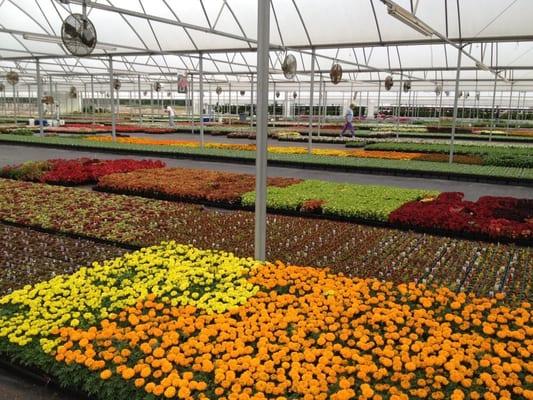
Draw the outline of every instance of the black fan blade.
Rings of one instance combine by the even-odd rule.
[[[96,37],[91,29],[84,29],[80,35],[80,39],[83,44],[89,48],[91,48],[95,46],[96,42]]]
[[[65,22],[64,25],[64,30],[66,34],[74,38],[78,37],[78,32],[76,26],[73,25],[68,22]]]

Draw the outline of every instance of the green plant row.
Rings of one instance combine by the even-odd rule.
[[[440,192],[423,190],[397,188],[393,187],[330,182],[314,180],[307,180],[300,183],[282,188],[274,187],[268,187],[267,207],[273,210],[290,211],[305,211],[339,217],[364,219],[365,220],[387,222],[390,213],[409,201],[419,200],[426,197],[436,196]],[[242,205],[250,207],[255,204],[255,192],[248,192],[242,198]]]
[[[267,156],[273,164],[282,165],[289,165],[348,170],[360,170],[385,173],[426,175],[459,178],[513,181],[524,183],[533,182],[533,169],[492,166],[484,166],[457,164],[448,164],[435,162],[372,159],[349,157],[340,157],[309,155],[275,154],[271,153]],[[255,160],[255,152],[234,150],[211,149],[171,146],[145,145],[85,141],[78,139],[55,137],[41,137],[1,135],[0,142],[15,144],[29,144],[33,145],[101,151],[131,152],[151,156],[187,157],[210,158],[221,160],[238,160],[251,163]]]
[[[481,157],[485,165],[525,168],[533,168],[533,148],[525,147],[503,147],[487,146],[465,145],[455,145],[454,150],[455,154],[476,155]],[[366,146],[365,149],[370,150],[381,150],[390,151],[411,152],[436,153],[448,153],[450,148],[448,144],[430,144],[402,143],[374,143]]]

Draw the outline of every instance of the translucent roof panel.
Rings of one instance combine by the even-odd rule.
[[[108,73],[108,56],[114,55],[113,72],[118,76],[141,75],[143,81],[176,79],[177,74],[190,73],[198,74],[199,52],[203,52],[205,80],[246,84],[256,71],[257,1],[253,0],[98,0],[88,1],[88,16],[95,26],[99,43],[91,58],[76,59],[67,54],[60,41],[61,22],[71,13],[82,13],[81,0],[70,0],[69,5],[56,0],[0,0],[0,72],[15,69],[29,79],[36,71],[34,58],[39,56],[43,75],[63,76],[83,81],[92,75],[104,79]],[[454,83],[458,52],[455,47],[442,41],[435,35],[426,37],[388,14],[386,0],[271,0],[270,37],[270,75],[272,80],[284,81],[286,85],[309,84],[312,48],[316,49],[316,80],[322,75],[327,79],[330,66],[337,61],[345,71],[344,79],[347,84],[360,83],[376,88],[387,73],[398,79],[401,74],[418,88],[431,88],[437,81]],[[533,14],[533,0],[465,0],[436,2],[432,0],[394,0],[445,37],[456,42],[463,40],[469,43],[465,48],[467,54],[462,57],[461,84],[467,87],[490,87],[495,75],[478,67],[478,61],[492,68],[522,88],[533,82],[533,34],[527,17]],[[281,65],[287,51],[293,53],[298,61],[298,73],[294,80],[288,82],[281,74]]]

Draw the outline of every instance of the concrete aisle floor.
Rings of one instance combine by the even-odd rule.
[[[347,172],[338,172],[314,170],[280,167],[269,167],[269,176],[291,177],[363,184],[372,184],[411,188],[415,188],[445,191],[457,191],[465,193],[466,198],[470,200],[476,200],[481,196],[487,195],[500,196],[511,196],[521,198],[533,198],[533,188],[515,185],[503,185],[440,179],[432,179]],[[21,146],[0,144],[0,167],[10,164],[16,164],[31,160],[43,160],[55,158],[64,158],[68,159],[84,157],[107,159],[116,159],[121,158],[140,159],[149,157],[82,151]],[[194,168],[253,174],[256,168],[252,165],[180,159],[150,157],[149,158],[162,160],[170,167]]]

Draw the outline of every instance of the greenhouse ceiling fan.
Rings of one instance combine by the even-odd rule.
[[[287,54],[282,64],[282,70],[284,75],[286,79],[293,80],[296,75],[297,65],[297,61],[295,56],[291,54]]]
[[[96,30],[94,26],[87,16],[87,1],[84,1],[82,7],[82,14],[78,14],[74,13],[69,15],[63,22],[61,33],[63,43],[67,50],[72,54],[79,57],[90,55],[93,51],[97,42],[97,37]]]
[[[82,14],[74,13],[69,15],[63,22],[61,29],[61,35],[60,37],[34,33],[26,33],[22,35],[25,40],[30,40],[51,43],[55,43],[64,45],[68,52],[78,57],[82,57],[90,55],[96,47],[103,50],[115,51],[116,47],[97,43],[97,37],[96,30],[94,26],[87,16],[87,0],[82,2]],[[70,0],[59,0],[64,4],[70,4]]]

